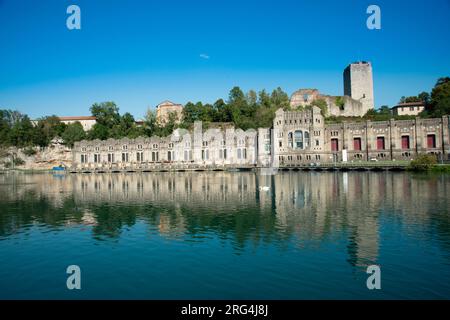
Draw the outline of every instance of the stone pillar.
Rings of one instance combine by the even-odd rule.
[[[366,145],[366,159],[368,162],[370,158],[370,154],[371,144],[369,138],[370,120],[367,120],[366,123],[365,127],[365,131],[366,137],[365,135]]]
[[[415,131],[416,149],[416,155],[420,154],[422,150],[423,146],[423,138],[422,140],[423,133],[421,120],[417,117],[416,116],[415,123]]]
[[[197,120],[194,124],[193,146],[192,151],[193,149],[193,157],[194,163],[198,164],[202,162],[201,154],[203,139],[202,122]]]
[[[442,135],[442,149],[443,159],[446,160],[450,160],[450,122],[449,120],[450,116],[443,116],[442,119],[442,125],[441,129]]]
[[[395,122],[395,120],[391,118],[389,121],[389,135],[390,143],[389,141],[390,147],[390,160],[393,160],[394,158],[394,149],[398,148],[397,147],[397,143],[396,143],[398,138],[397,136],[397,132]]]

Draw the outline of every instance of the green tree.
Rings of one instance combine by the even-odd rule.
[[[322,99],[318,98],[320,99],[315,99],[311,104],[312,106],[316,106],[316,107],[320,108],[322,116],[326,117],[328,114],[328,109],[327,102],[323,99]]]
[[[101,103],[96,103],[91,106],[90,110],[92,115],[96,117],[97,123],[111,129],[115,125],[119,124],[120,118],[119,109],[114,102],[103,102]]]
[[[22,115],[21,119],[16,119],[15,122],[11,128],[9,135],[9,144],[20,147],[23,147],[33,145],[35,137],[35,131],[30,119],[27,115]]]
[[[290,100],[288,95],[279,87],[273,90],[270,98],[271,102],[271,107],[277,109],[281,108],[284,109],[288,109],[290,105]]]
[[[450,77],[444,77],[437,80],[436,84],[431,93],[431,99],[428,113],[433,117],[440,117],[444,115],[450,115]]]
[[[336,106],[338,106],[342,111],[344,108],[345,102],[343,97],[339,96],[337,98],[336,96],[335,102]]]
[[[59,117],[54,115],[52,116],[48,116],[38,119],[37,125],[34,128],[34,137],[33,141],[35,145],[38,145],[42,147],[48,146],[52,140],[56,137],[60,137],[64,131],[66,127],[66,125],[60,121]]]
[[[156,130],[157,124],[156,117],[156,113],[151,109],[149,107],[144,118],[144,131],[147,136],[152,136]]]
[[[64,141],[65,144],[70,147],[73,147],[74,143],[78,141],[84,140],[86,138],[86,134],[80,122],[75,122],[67,125],[64,131],[61,136]]]
[[[101,140],[105,140],[109,138],[110,136],[110,129],[106,126],[103,124],[97,123],[88,131],[87,136],[87,138],[90,140],[100,139]]]

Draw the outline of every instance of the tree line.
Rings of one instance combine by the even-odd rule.
[[[170,114],[168,120],[163,123],[157,122],[155,110],[148,109],[143,122],[138,125],[133,116],[129,113],[120,114],[118,106],[113,102],[94,103],[90,109],[92,116],[96,117],[96,122],[90,131],[85,132],[79,122],[64,124],[54,115],[40,118],[34,124],[28,116],[17,111],[9,110],[0,110],[0,146],[32,147],[34,146],[47,147],[54,138],[61,138],[65,144],[71,147],[77,141],[87,139],[92,140],[96,139],[105,140],[109,138],[119,139],[124,137],[135,138],[142,136],[168,136],[177,128],[191,129],[195,121],[203,121],[206,127],[210,122],[224,122],[231,123],[236,127],[246,130],[250,128],[271,127],[277,109],[290,110],[290,100],[288,94],[278,87],[270,93],[263,90],[258,92],[251,90],[245,93],[238,87],[235,87],[230,90],[227,100],[219,99],[212,104],[199,102],[188,102],[184,107],[182,120],[179,122],[175,114]],[[450,77],[439,78],[431,93],[424,92],[412,97],[402,97],[400,102],[408,102],[423,101],[427,108],[419,115],[423,117],[439,117],[450,114]],[[376,110],[370,110],[364,117],[327,117],[326,122],[356,121],[365,120],[381,121],[393,118],[390,108],[386,105]],[[326,102],[318,98],[312,105],[319,107],[324,115],[326,114]],[[400,116],[400,120],[409,116]]]

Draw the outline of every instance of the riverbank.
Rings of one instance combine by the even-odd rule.
[[[301,166],[282,166],[278,168],[257,167],[257,166],[228,167],[222,166],[221,167],[192,165],[178,166],[155,165],[135,167],[121,167],[101,168],[97,167],[75,168],[68,168],[64,170],[55,171],[50,168],[26,168],[22,167],[11,169],[0,169],[0,174],[11,173],[15,172],[28,174],[51,173],[57,173],[59,174],[70,173],[74,174],[79,173],[87,174],[92,173],[96,174],[107,173],[136,173],[159,172],[245,172],[252,171],[266,173],[269,168],[272,175],[280,171],[340,171],[344,172],[351,171],[401,171],[427,173],[450,173],[450,164],[439,164],[433,165],[426,169],[411,168],[408,162],[384,162],[380,163],[374,162],[362,162],[360,163],[313,164]]]

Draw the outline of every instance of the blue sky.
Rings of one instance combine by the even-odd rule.
[[[230,89],[236,84],[245,90],[281,87],[290,94],[298,88],[317,88],[323,93],[336,95],[343,94],[342,71],[351,61],[367,60],[373,63],[376,106],[395,104],[402,95],[414,95],[421,91],[430,91],[439,76],[450,76],[450,0],[380,1],[349,0],[345,1],[231,0],[140,1],[136,0],[43,0],[39,1],[0,0],[0,108],[18,109],[34,118],[46,115],[87,115],[93,102],[115,101],[123,112],[131,112],[137,118],[142,117],[147,109],[166,99],[182,103],[189,101],[213,102],[218,98],[226,98]],[[369,30],[366,26],[366,9],[372,3],[381,7],[382,30]],[[66,26],[67,6],[75,4],[81,8],[81,30],[68,30]]]

